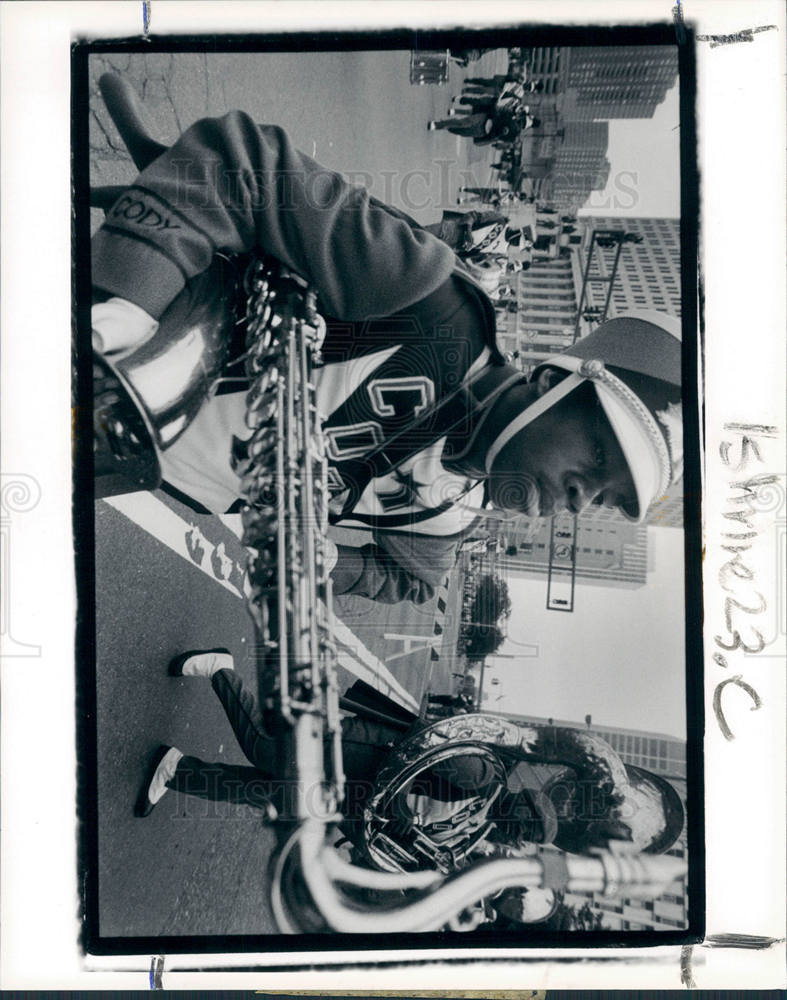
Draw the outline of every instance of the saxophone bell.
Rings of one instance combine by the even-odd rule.
[[[230,356],[233,335],[237,269],[232,261],[217,257],[209,269],[189,281],[163,314],[153,337],[125,354],[94,354],[94,443],[97,495],[102,497],[128,491],[156,489],[161,480],[158,457],[184,433],[210,395]]]

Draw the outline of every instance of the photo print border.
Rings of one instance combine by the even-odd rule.
[[[79,752],[80,882],[83,888],[83,950],[92,955],[243,953],[303,952],[306,965],[309,953],[347,951],[367,953],[380,949],[382,939],[340,935],[188,936],[106,937],[99,933],[98,909],[94,515],[92,492],[92,374],[90,366],[89,173],[88,150],[88,61],[91,55],[134,52],[256,52],[415,48],[426,50],[448,47],[505,47],[513,45],[676,45],[675,30],[667,25],[580,28],[537,25],[478,30],[325,32],[258,36],[196,36],[76,42],[72,52],[72,125],[74,201],[75,321],[79,332],[75,354],[75,491],[74,522],[79,614],[77,626],[77,721]],[[576,949],[684,945],[702,941],[705,928],[705,847],[703,781],[703,642],[702,543],[700,527],[701,481],[701,402],[698,398],[701,364],[701,317],[697,316],[698,290],[697,283],[699,196],[696,144],[696,56],[693,30],[686,24],[678,51],[680,88],[681,276],[683,341],[686,642],[686,673],[689,896],[688,925],[685,931],[600,931],[564,933],[533,930],[510,936],[478,930],[467,936],[424,933],[395,936],[396,950],[421,953],[431,949],[500,950],[571,947]],[[265,965],[267,970],[293,970],[292,965]],[[237,972],[247,968],[242,961],[229,967]]]

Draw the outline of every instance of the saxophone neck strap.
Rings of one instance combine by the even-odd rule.
[[[339,513],[330,515],[329,521],[335,524],[349,516],[372,480],[392,473],[411,457],[462,426],[466,426],[468,436],[473,436],[479,416],[484,414],[490,404],[514,379],[508,378],[500,385],[499,379],[492,379],[495,387],[482,391],[492,373],[499,374],[500,366],[486,365],[465,379],[462,384],[417,416],[404,427],[386,437],[383,442],[361,457],[332,463],[348,490],[348,494]],[[453,500],[440,505],[438,512],[453,506]],[[423,517],[432,517],[437,511],[425,511]],[[521,380],[521,373],[517,373],[517,378]]]

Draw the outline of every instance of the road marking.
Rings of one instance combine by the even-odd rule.
[[[407,633],[391,633],[385,632],[382,637],[388,641],[401,641],[404,648],[399,652],[386,656],[386,663],[390,663],[397,659],[401,659],[415,653],[421,652],[429,649],[433,654],[435,645],[439,642],[437,636],[431,636],[414,635]]]
[[[196,567],[239,600],[249,591],[245,568],[240,566],[204,536],[196,524],[188,522],[151,493],[142,492],[108,498],[104,501],[190,564]],[[338,645],[344,648],[337,651],[337,658],[340,664],[351,673],[411,708],[418,710],[416,700],[343,622],[334,615],[334,637]],[[226,528],[239,538],[241,533],[241,515],[222,515],[218,518]],[[215,573],[214,564],[223,566],[222,572],[232,563],[238,572],[231,571],[227,575],[239,582],[235,585]]]
[[[117,510],[142,529],[189,563],[201,570],[212,580],[237,598],[242,599],[243,595],[235,585],[215,574],[211,562],[211,555],[215,547],[202,533],[197,525],[187,522],[151,493],[141,492],[108,498],[104,501]]]

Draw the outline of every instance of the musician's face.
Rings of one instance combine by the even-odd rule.
[[[591,385],[586,384],[573,391],[515,435],[494,459],[489,484],[492,501],[497,508],[536,517],[548,517],[561,512],[579,513],[593,503],[613,508],[637,509],[636,494],[628,467],[616,438]],[[542,395],[557,381],[553,370],[544,369],[536,384],[538,397]]]

